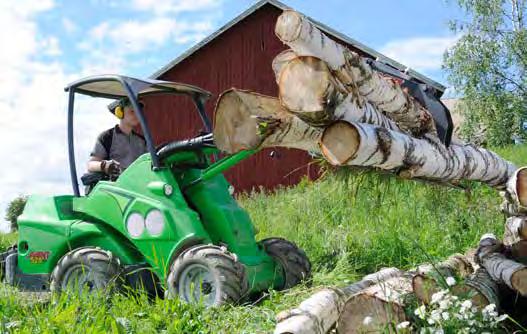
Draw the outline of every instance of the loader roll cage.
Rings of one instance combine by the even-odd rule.
[[[164,155],[173,146],[177,146],[178,141],[170,143],[157,150],[154,144],[150,130],[143,112],[138,101],[138,97],[160,94],[167,94],[186,95],[192,98],[205,129],[209,133],[213,132],[211,122],[205,111],[205,103],[212,94],[200,88],[190,85],[173,82],[148,79],[139,79],[118,75],[100,75],[96,76],[91,76],[74,82],[65,87],[65,91],[69,93],[68,102],[68,119],[67,123],[69,164],[74,196],[80,197],[79,187],[76,168],[74,149],[74,126],[73,121],[75,97],[75,93],[96,97],[112,99],[117,99],[128,98],[132,106],[139,121],[149,154],[151,155],[152,167],[155,170],[161,168],[161,161],[160,152]],[[207,144],[211,146],[212,140],[212,136],[207,136]],[[182,148],[180,144],[177,148]]]

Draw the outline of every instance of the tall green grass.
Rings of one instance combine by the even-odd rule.
[[[469,189],[461,190],[371,173],[340,170],[329,174],[317,182],[303,181],[298,186],[269,193],[255,193],[240,196],[240,202],[249,212],[259,232],[258,238],[281,236],[295,242],[306,251],[312,262],[315,272],[312,287],[300,286],[285,292],[269,291],[258,304],[207,310],[182,304],[177,301],[148,301],[145,297],[134,298],[116,295],[108,299],[62,299],[49,303],[33,303],[8,287],[0,287],[0,331],[69,333],[73,332],[100,333],[105,332],[124,333],[128,332],[139,333],[157,332],[178,333],[264,333],[272,330],[277,312],[295,306],[315,290],[322,286],[347,284],[363,275],[388,266],[409,268],[421,263],[441,259],[455,252],[462,252],[476,245],[481,235],[490,232],[502,235],[504,217],[499,211],[500,198],[495,190],[479,184],[469,184]],[[498,153],[520,165],[527,162],[527,145],[501,149]],[[0,236],[0,247],[13,241]]]

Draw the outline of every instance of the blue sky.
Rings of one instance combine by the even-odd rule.
[[[3,46],[0,55],[0,71],[3,77],[0,83],[0,155],[5,160],[0,166],[0,213],[2,218],[7,201],[19,194],[49,194],[70,193],[65,136],[65,122],[66,96],[62,89],[67,83],[86,75],[109,73],[120,73],[136,76],[148,76],[255,3],[251,0],[69,0],[0,0],[0,20],[3,26],[0,42]],[[393,1],[331,0],[319,1],[283,0],[286,4],[343,33],[446,85],[445,75],[441,69],[441,60],[444,50],[455,43],[456,37],[448,29],[448,19],[463,17],[452,1],[438,0],[403,0]],[[96,135],[116,122],[110,114],[98,112],[105,107],[106,101],[81,100],[77,122],[77,157],[79,169],[83,168]]]

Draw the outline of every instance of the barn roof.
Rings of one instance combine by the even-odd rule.
[[[374,58],[399,70],[404,72],[408,75],[417,79],[429,85],[442,92],[447,88],[445,86],[423,75],[392,59],[345,35],[309,17],[307,18],[316,25],[320,29],[327,34],[331,35],[351,45]],[[157,79],[188,57],[206,45],[220,35],[265,5],[271,5],[281,10],[292,9],[278,0],[261,0],[236,17],[218,30],[207,37],[150,76],[154,79]]]

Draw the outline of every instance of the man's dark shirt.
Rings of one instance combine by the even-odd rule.
[[[125,134],[116,124],[116,126],[101,133],[98,137],[95,145],[90,155],[106,160],[114,160],[120,163],[122,169],[126,169],[130,165],[141,155],[147,152],[146,143],[143,137],[133,131],[129,135]]]

